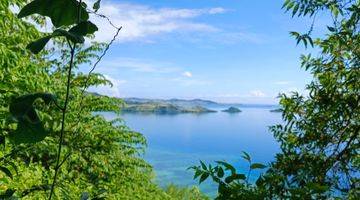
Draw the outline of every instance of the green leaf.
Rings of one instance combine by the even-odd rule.
[[[226,183],[230,183],[235,180],[245,180],[246,178],[247,177],[243,174],[233,174],[233,175],[226,177],[225,180]]]
[[[198,170],[196,170],[194,175],[193,179],[195,179],[201,175],[202,173],[202,171]]]
[[[217,176],[220,178],[222,178],[224,175],[224,171],[222,167],[219,167],[217,172]]]
[[[18,97],[12,100],[11,104],[9,109],[11,114],[18,120],[24,119],[26,117],[30,118],[30,119],[34,117],[35,108],[33,107],[33,103],[34,103],[36,99],[41,98],[48,105],[51,101],[55,101],[55,97],[51,94],[47,93],[35,93],[33,94],[29,94]],[[32,122],[36,122],[33,119]]]
[[[74,43],[82,43],[86,40],[80,35],[78,35],[67,31],[62,29],[57,29],[53,32],[52,36],[54,37],[59,36],[63,36],[70,40]]]
[[[236,174],[236,169],[230,164],[226,162],[222,161],[216,161],[216,163],[217,163],[224,166],[226,170],[230,170],[231,172],[231,174]]]
[[[200,160],[201,165],[203,170],[207,170],[207,168],[205,164]]]
[[[7,199],[11,197],[12,197],[16,190],[10,189],[8,189],[4,192],[6,193],[0,194],[0,199]]]
[[[5,142],[5,137],[6,136],[2,135],[0,137],[0,145],[2,145],[5,149],[5,144],[6,140]]]
[[[21,96],[12,100],[9,110],[13,117],[17,119],[18,123],[17,128],[14,132],[11,132],[9,136],[11,142],[15,144],[28,143],[33,143],[38,142],[44,139],[48,135],[48,131],[46,131],[33,105],[36,99],[42,99],[48,105],[51,101],[55,101],[55,97],[51,94],[45,93],[35,93]]]
[[[336,29],[333,27],[327,26],[328,30],[331,32],[336,32]]]
[[[54,26],[57,27],[70,25],[76,23],[78,19],[78,8],[79,2],[75,0],[35,0],[23,7],[17,16],[20,18],[26,17],[33,14],[41,14],[39,15],[50,17],[51,20]],[[83,4],[80,9],[81,13],[81,21],[86,21],[89,17],[89,16]]]
[[[93,8],[96,13],[99,9],[100,7],[101,0],[97,0],[93,5]]]
[[[299,4],[296,4],[294,8],[293,9],[292,16],[293,18],[299,9]]]
[[[41,121],[39,121],[35,123],[31,123],[30,121],[26,120],[20,120],[18,123],[17,129],[13,132],[10,133],[9,137],[11,142],[17,145],[19,144],[26,143],[34,143],[42,141],[49,133],[50,132],[46,131]]]
[[[1,166],[0,167],[0,171],[1,171],[6,174],[6,175],[12,179],[13,178],[12,174],[8,168]]]
[[[249,154],[247,152],[243,151],[242,154],[243,152],[242,158],[243,158],[249,162],[251,162],[251,158]]]
[[[42,50],[52,37],[53,36],[47,36],[42,38],[41,38],[35,41],[30,43],[31,44],[28,44],[26,48],[30,50],[32,53],[37,54]]]
[[[72,33],[76,35],[82,36],[86,36],[88,34],[92,34],[98,30],[97,26],[91,22],[89,21],[83,21],[78,24],[70,29],[69,32],[70,33]]]
[[[314,190],[316,192],[324,192],[328,190],[329,188],[328,186],[319,184],[320,183],[307,183],[307,187],[310,189]]]
[[[90,32],[94,31],[95,27],[97,31],[97,27],[95,25],[90,22],[93,25],[80,25],[84,28],[79,28],[81,27],[75,28],[78,26],[72,27],[76,30],[73,31],[78,31],[81,33],[79,34],[75,33],[77,32],[72,32],[61,29],[57,29],[50,35],[39,39],[27,45],[27,49],[28,49],[35,54],[38,54],[45,46],[49,41],[51,38],[61,36],[65,37],[71,41],[75,43],[82,43],[86,40],[82,36],[81,31],[86,31]],[[82,22],[78,25],[83,24]],[[83,23],[88,23],[86,22],[85,22]]]
[[[200,184],[204,181],[209,177],[209,173],[203,173],[200,178],[199,183]]]
[[[266,166],[260,163],[255,163],[251,164],[250,168],[253,169],[262,169],[266,168]]]

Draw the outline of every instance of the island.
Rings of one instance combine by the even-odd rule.
[[[125,113],[137,113],[168,114],[172,114],[191,113],[198,114],[207,113],[211,113],[216,112],[216,111],[208,109],[204,107],[200,106],[195,106],[189,107],[181,106],[169,103],[159,102],[146,102],[140,103],[136,102],[138,103],[128,103],[124,106],[122,108],[122,112]]]
[[[273,109],[269,111],[271,112],[278,113],[282,112],[282,109],[278,108],[279,109]]]
[[[230,107],[227,109],[221,111],[223,112],[232,113],[236,113],[243,112],[241,110],[235,107]]]

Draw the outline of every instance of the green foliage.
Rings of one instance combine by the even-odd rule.
[[[171,197],[171,199],[176,200],[209,200],[210,198],[201,193],[199,189],[197,187],[185,188],[170,184],[164,190],[167,195]]]
[[[242,174],[237,172],[236,168],[232,165],[224,161],[218,161],[214,162],[218,165],[212,167],[210,163],[208,166],[200,160],[200,166],[195,166],[188,168],[194,170],[195,173],[194,178],[195,179],[199,178],[199,184],[206,180],[210,177],[212,181],[218,185],[218,196],[215,198],[220,200],[243,199],[265,199],[265,193],[255,186],[249,183],[249,178],[253,169],[263,169],[267,167],[260,163],[252,163],[251,158],[249,154],[244,151],[242,157],[249,163],[248,175]],[[259,180],[262,178],[260,176]]]
[[[121,100],[103,96],[97,96],[82,92],[85,85],[94,87],[110,83],[103,75],[95,73],[87,75],[77,72],[78,67],[82,65],[91,65],[93,61],[99,59],[98,54],[105,48],[105,44],[93,43],[89,46],[80,45],[75,37],[83,38],[97,30],[96,26],[89,22],[85,8],[85,4],[81,4],[82,13],[80,23],[70,26],[77,22],[74,7],[78,5],[78,1],[42,1],[36,0],[24,7],[25,2],[21,0],[2,0],[0,4],[0,18],[5,20],[0,20],[0,152],[0,199],[12,198],[31,199],[48,199],[54,174],[58,169],[58,180],[55,185],[54,199],[97,199],[172,199],[168,195],[152,182],[153,176],[152,168],[141,158],[146,146],[146,141],[142,135],[127,128],[120,118],[109,121],[98,115],[93,114],[97,111],[107,111],[119,113],[119,108],[124,104]],[[39,38],[45,37],[33,25],[19,19],[9,8],[13,5],[23,8],[19,15],[21,17],[28,16],[42,27],[45,18],[29,15],[36,13],[50,17],[54,25],[60,28],[51,33],[48,39],[38,43],[34,42]],[[62,113],[65,105],[68,73],[71,79],[63,139],[59,166],[56,166],[61,129]],[[43,49],[51,37],[55,48]],[[69,73],[69,63],[72,53],[76,53],[72,63],[73,70]],[[36,55],[25,49],[29,43],[33,44],[31,48]],[[55,49],[63,54],[54,56]],[[77,51],[73,51],[76,45]]]
[[[275,160],[269,166],[266,172],[260,176],[256,182],[251,184],[243,181],[243,175],[235,188],[229,188],[226,181],[222,180],[222,172],[216,174],[220,166],[209,169],[195,167],[195,179],[206,172],[215,182],[219,183],[218,199],[287,199],[360,199],[360,179],[359,175],[360,165],[359,149],[360,129],[360,70],[359,66],[360,60],[360,35],[359,31],[360,21],[360,2],[353,0],[348,1],[342,0],[337,1],[329,0],[286,0],[283,7],[287,11],[291,12],[292,16],[303,16],[312,17],[314,21],[307,33],[303,34],[291,31],[298,43],[303,42],[305,46],[316,46],[320,51],[319,56],[301,55],[301,65],[313,75],[313,81],[307,85],[308,95],[304,96],[295,92],[289,95],[284,94],[280,95],[280,103],[284,124],[275,125],[270,128],[281,147],[281,152],[277,154]],[[332,26],[326,26],[329,32],[322,38],[313,39],[311,34],[316,22],[316,16],[317,12],[326,12],[332,16],[333,20]],[[259,169],[266,167],[261,164],[251,163],[249,169]],[[221,164],[231,171],[230,177],[235,174],[227,164]],[[244,153],[243,158],[251,162],[251,157]]]

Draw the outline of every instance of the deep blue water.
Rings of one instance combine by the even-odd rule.
[[[240,172],[245,172],[248,166],[241,158],[241,152],[245,151],[250,154],[254,162],[258,162],[267,163],[273,160],[275,154],[279,148],[271,133],[269,132],[268,127],[281,122],[281,117],[280,113],[271,113],[269,108],[240,108],[243,112],[235,114],[223,113],[223,112],[203,114],[198,115],[194,114],[164,115],[123,114],[122,117],[128,126],[134,130],[142,133],[147,138],[148,148],[144,157],[153,166],[156,173],[156,181],[162,186],[172,183],[183,186],[197,185],[196,181],[192,180],[193,172],[187,170],[188,167],[199,163],[199,160],[210,162],[217,160],[225,160],[235,165]],[[206,182],[200,186],[202,191],[212,196],[216,193],[216,187],[209,182]],[[110,119],[116,116],[112,113],[102,113]],[[258,174],[253,173],[252,179],[256,178]]]

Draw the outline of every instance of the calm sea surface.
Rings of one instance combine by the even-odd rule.
[[[199,163],[199,160],[210,162],[218,160],[225,160],[233,164],[241,172],[245,172],[248,166],[240,157],[242,151],[248,152],[251,156],[253,161],[266,163],[273,160],[275,154],[279,149],[278,145],[269,131],[267,127],[281,122],[281,113],[271,113],[269,108],[240,108],[243,112],[235,114],[223,113],[223,112],[203,114],[198,115],[192,114],[166,115],[123,114],[122,117],[128,126],[134,130],[140,132],[146,137],[148,144],[148,148],[144,157],[153,166],[156,173],[156,180],[162,187],[172,183],[183,186],[197,185],[196,181],[192,180],[193,172],[187,170],[188,167]],[[216,187],[208,181],[200,186],[202,191],[212,196],[216,194]],[[110,119],[116,116],[112,113],[102,113],[106,118]],[[255,172],[251,178],[255,179],[257,175]]]

